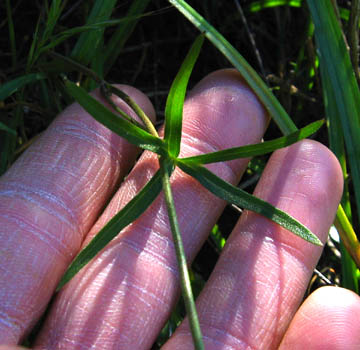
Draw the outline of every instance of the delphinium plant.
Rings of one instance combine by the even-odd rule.
[[[269,88],[235,48],[211,25],[183,0],[169,0],[200,32],[186,57],[170,88],[166,102],[164,138],[160,138],[155,127],[143,111],[123,92],[105,80],[107,66],[111,66],[149,1],[134,1],[125,19],[110,19],[117,1],[96,1],[89,14],[86,25],[54,33],[57,22],[64,7],[61,2],[55,0],[48,9],[45,27],[41,29],[39,21],[25,67],[25,73],[0,87],[0,99],[4,100],[17,93],[17,99],[22,100],[26,85],[35,83],[46,84],[50,74],[55,74],[59,88],[65,95],[74,99],[98,121],[117,134],[141,148],[156,153],[159,160],[159,170],[138,194],[117,214],[107,224],[79,254],[73,261],[59,284],[58,290],[66,283],[128,225],[137,219],[151,204],[160,192],[164,192],[177,258],[183,296],[196,349],[204,349],[193,294],[170,184],[171,175],[176,166],[193,177],[212,193],[232,204],[259,213],[313,244],[322,245],[316,235],[286,213],[219,178],[203,165],[207,164],[261,155],[291,144],[316,132],[324,124],[322,120],[314,122],[299,130]],[[204,39],[209,40],[242,75],[264,105],[284,136],[276,139],[258,144],[235,148],[188,158],[179,158],[182,127],[182,112],[189,78],[200,52]],[[330,139],[330,146],[341,161],[346,181],[349,173],[346,162],[350,162],[351,186],[346,186],[342,204],[339,208],[335,223],[342,240],[342,262],[345,285],[357,291],[357,269],[353,261],[359,265],[359,246],[352,224],[350,193],[355,195],[355,208],[360,208],[359,164],[360,160],[359,129],[360,96],[355,74],[357,42],[355,38],[352,44],[353,65],[343,38],[343,32],[333,4],[330,0],[309,0],[309,37],[315,35],[318,52],[327,123]],[[21,110],[19,109],[11,121],[1,122],[0,126],[6,137],[2,141],[8,151],[2,153],[2,170],[7,167],[16,145],[16,133],[21,127]],[[253,1],[249,10],[255,12],[271,7],[283,5],[292,6],[306,6],[304,1]],[[132,118],[112,104],[110,96],[114,94],[124,100],[138,116],[141,122],[135,122]],[[80,33],[70,59],[56,53],[56,48],[70,38]],[[349,17],[348,37],[352,39],[359,25],[357,1],[354,1]],[[111,111],[88,94],[86,90],[99,85],[102,93],[115,110]],[[9,31],[14,67],[17,62],[15,37],[11,19],[11,4],[7,1]],[[103,40],[104,29],[110,26],[117,28],[105,50]],[[67,73],[75,70],[84,75],[82,87],[72,81]],[[47,70],[39,69],[43,63]],[[50,58],[52,65],[45,65]],[[346,17],[346,11],[341,14]]]

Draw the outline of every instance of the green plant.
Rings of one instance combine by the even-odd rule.
[[[170,184],[170,177],[173,170],[176,166],[195,178],[205,187],[217,196],[243,208],[248,209],[263,215],[310,242],[321,246],[321,243],[315,235],[300,223],[286,213],[232,185],[221,179],[201,165],[267,153],[273,151],[279,147],[286,146],[312,134],[322,125],[322,121],[313,123],[302,129],[282,138],[260,144],[229,149],[204,155],[187,158],[179,158],[182,124],[182,112],[188,80],[199,53],[204,38],[201,34],[196,40],[184,61],[173,83],[169,93],[165,110],[165,133],[164,140],[160,139],[155,129],[144,113],[128,96],[105,82],[101,82],[105,97],[109,96],[109,91],[114,93],[128,103],[142,120],[147,132],[130,122],[131,118],[121,113],[126,119],[119,119],[110,111],[75,84],[65,79],[65,85],[70,94],[98,121],[130,142],[144,149],[149,150],[158,154],[160,169],[143,189],[117,214],[110,221],[76,257],[61,280],[58,289],[66,283],[117,235],[126,226],[132,222],[142,214],[158,195],[161,189],[164,191],[180,274],[181,283],[186,309],[189,316],[190,326],[197,349],[203,349],[201,334],[196,312],[195,304],[191,289],[187,265]]]
[[[354,1],[351,14],[345,10],[339,11],[335,3],[329,0],[307,1],[315,27],[315,34],[319,53],[320,69],[323,82],[322,86],[325,100],[325,109],[329,128],[330,146],[341,162],[346,183],[342,204],[345,210],[340,205],[335,222],[341,235],[342,240],[353,260],[348,255],[348,254],[342,245],[343,254],[344,280],[348,281],[346,286],[358,292],[357,273],[355,263],[360,267],[359,243],[350,224],[351,218],[351,210],[349,189],[347,183],[347,171],[346,158],[348,157],[353,177],[352,177],[357,209],[359,218],[360,210],[359,172],[360,160],[359,132],[360,128],[360,94],[355,74],[358,70],[357,61],[353,59],[354,67],[351,63],[340,22],[340,13],[343,18],[350,19],[348,37],[352,38],[352,57],[357,57],[358,49],[356,37],[359,26],[359,17],[360,9],[358,1]],[[243,75],[245,79],[254,90],[284,134],[288,134],[296,129],[284,109],[271,94],[264,83],[258,78],[256,73],[244,61],[242,57],[224,37],[200,15],[183,0],[169,0],[180,12],[212,42]],[[279,1],[265,0],[252,3],[250,7],[251,11],[258,11],[264,8],[282,5],[301,6],[302,1]],[[314,34],[313,28],[309,32],[310,36]]]
[[[100,122],[132,143],[159,155],[160,170],[133,200],[116,216],[108,224],[76,258],[63,278],[60,286],[65,283],[117,234],[121,229],[134,220],[148,207],[162,189],[166,193],[177,249],[187,307],[194,320],[192,325],[198,348],[202,346],[189,280],[172,202],[169,178],[176,165],[195,178],[211,191],[227,201],[260,213],[291,230],[314,243],[319,243],[314,235],[301,225],[285,214],[216,177],[201,165],[204,164],[263,154],[297,141],[315,132],[320,127],[321,121],[299,130],[269,89],[233,46],[212,26],[183,0],[168,0],[203,33],[194,44],[170,90],[165,110],[165,140],[159,139],[155,130],[141,111],[127,96],[103,80],[119,53],[149,1],[134,1],[125,18],[115,20],[110,18],[117,1],[95,1],[85,25],[59,31],[55,30],[65,4],[55,0],[46,11],[46,16],[39,18],[34,37],[25,66],[24,73],[0,87],[0,101],[12,95],[17,96],[16,100],[21,102],[29,84],[39,84],[43,90],[51,91],[56,87],[68,101],[71,95]],[[199,53],[203,38],[207,38],[241,73],[263,102],[285,137],[255,145],[184,159],[178,159],[180,143],[182,106],[190,73]],[[342,40],[342,31],[329,0],[308,0],[308,4],[315,26],[315,34],[317,41],[321,75],[331,147],[341,161],[346,182],[348,170],[346,159],[349,161],[357,207],[360,208],[358,179],[359,157],[358,133],[359,127],[359,94],[352,67],[346,47]],[[100,84],[105,96],[114,93],[125,99],[143,120],[144,124],[132,124],[126,115],[114,122],[115,116],[92,98],[80,87],[65,78],[65,89],[61,83],[65,72],[70,74],[75,71],[82,85],[87,90]],[[4,146],[0,164],[2,173],[13,160],[16,141],[15,135],[17,131],[24,145],[28,141],[24,131],[23,112],[20,104],[12,121],[0,120],[0,128],[5,136],[1,141]],[[354,260],[359,263],[359,245],[353,228],[350,198],[353,186],[347,186],[338,213],[336,223],[344,243]],[[357,269],[348,253],[342,248],[342,264],[345,287],[357,290]],[[248,9],[249,13],[259,12],[266,8],[284,6],[305,7],[305,1],[285,1],[263,0],[250,3]],[[15,67],[19,61],[10,4],[7,0],[9,34],[12,56],[12,63]],[[344,9],[339,10],[341,18],[353,18],[348,31],[350,37],[358,26],[358,1],[354,1],[354,6],[350,12]],[[68,59],[52,51],[76,35],[80,35]],[[50,93],[46,93],[44,100],[62,110],[62,105]],[[105,43],[104,28],[115,27],[115,31],[109,42]],[[309,18],[308,33],[310,40],[314,34],[313,24]],[[352,57],[356,57],[356,40],[351,40]],[[310,76],[317,69],[315,62]]]

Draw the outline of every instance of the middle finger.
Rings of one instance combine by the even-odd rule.
[[[47,325],[39,337],[38,345],[43,348],[59,349],[64,348],[69,350],[81,347],[95,349],[148,349],[153,342],[169,315],[178,295],[179,288],[177,268],[166,208],[161,195],[136,222],[129,226],[115,239],[85,268],[66,286],[57,299],[48,320]],[[259,142],[267,125],[267,117],[264,109],[250,89],[245,84],[238,74],[231,70],[226,70],[213,73],[203,80],[192,92],[184,107],[184,115],[181,157],[247,144]],[[223,209],[225,203],[208,192],[193,179],[179,171],[175,171],[172,177],[172,186],[186,253],[189,261],[193,259]],[[158,165],[156,155],[145,153],[116,195],[92,231],[91,236],[95,234],[147,181],[156,170]],[[228,181],[236,183],[248,163],[243,159],[221,164],[212,165],[210,169]]]

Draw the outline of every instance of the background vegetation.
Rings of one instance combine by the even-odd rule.
[[[89,90],[96,85],[73,62],[78,63],[91,69],[111,83],[123,83],[136,86],[150,97],[156,109],[159,124],[163,122],[165,102],[172,81],[176,75],[187,52],[199,32],[187,19],[166,1],[119,1],[114,0],[98,1],[43,1],[7,0],[0,3],[1,16],[0,59],[0,175],[43,132],[53,119],[72,99],[64,89],[61,73]],[[344,146],[350,137],[339,116],[346,114],[346,108],[339,102],[343,97],[335,97],[342,84],[335,89],[331,78],[337,76],[326,60],[325,52],[331,53],[331,44],[323,35],[315,39],[313,22],[308,4],[315,1],[287,0],[235,0],[221,1],[210,0],[206,1],[187,1],[225,36],[266,82],[297,126],[301,127],[326,116],[329,127],[320,129],[315,138],[333,149],[342,161],[347,186],[343,203],[344,209],[356,233],[359,227],[356,185],[352,172],[357,167],[346,164],[354,155],[360,157],[358,150],[349,155],[349,146]],[[334,283],[358,291],[358,270],[343,246],[335,239],[330,238],[309,287],[309,292],[320,285]],[[193,264],[191,273],[196,294],[210,274],[225,241],[239,215],[238,211],[229,205]],[[340,55],[336,64],[342,70],[342,63],[357,77],[357,38],[359,15],[359,1],[318,0],[332,10],[334,6],[348,43],[352,66]],[[206,40],[189,83],[190,87],[211,71],[232,66],[221,52]],[[267,156],[254,159],[239,186],[251,192],[266,162]],[[181,303],[154,348],[164,341],[179,321],[184,311]],[[264,138],[269,140],[283,135],[273,122]],[[350,109],[354,110],[353,123],[359,123],[359,110],[350,105]],[[350,92],[357,96],[356,88],[350,85]],[[320,63],[318,53],[319,49],[324,51]],[[335,22],[328,14],[329,27]],[[352,127],[359,137],[360,128]],[[71,63],[61,57],[71,58]],[[321,48],[321,38],[325,47]],[[357,243],[353,241],[353,250]]]

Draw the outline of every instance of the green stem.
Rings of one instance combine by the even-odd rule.
[[[195,303],[191,287],[191,285],[183,243],[178,223],[176,211],[171,189],[170,181],[169,170],[173,165],[170,160],[160,157],[159,161],[162,177],[163,187],[170,225],[174,243],[175,250],[179,271],[181,288],[187,314],[188,315],[190,328],[193,339],[195,350],[205,350],[204,346],[198,317]],[[126,94],[112,85],[108,84],[104,86],[106,92],[115,94],[125,101],[135,112],[145,125],[149,133],[156,137],[159,137],[155,128],[151,121],[140,107]]]
[[[189,320],[190,328],[194,344],[196,350],[205,350],[204,346],[198,317],[195,303],[191,287],[190,277],[188,271],[185,253],[181,235],[179,227],[173,198],[170,184],[170,180],[165,161],[166,160],[160,159],[160,164],[162,175],[163,185],[163,189],[165,197],[172,234],[173,234],[173,238],[180,276],[180,282],[186,310]]]
[[[172,232],[179,271],[181,288],[187,314],[189,319],[190,329],[192,334],[194,345],[196,350],[205,350],[204,346],[194,299],[191,287],[191,283],[187,266],[186,258],[179,227],[173,198],[170,183],[169,170],[173,165],[169,159],[160,157],[159,159],[166,205],[167,205],[168,215]],[[137,115],[141,120],[149,133],[156,137],[159,137],[154,125],[141,108],[124,92],[100,78],[96,73],[80,64],[70,59],[52,52],[52,56],[59,58],[76,67],[79,71],[91,76],[94,80],[100,84],[101,92],[104,97],[111,106],[116,107],[110,98],[112,93],[121,98]],[[115,108],[122,116],[128,119],[127,114],[116,108]]]
[[[109,92],[114,94],[119,97],[130,106],[137,115],[141,120],[145,126],[148,132],[154,136],[159,137],[157,132],[152,122],[151,121],[140,107],[125,93],[121,90],[107,83],[105,87]]]
[[[360,268],[360,244],[350,222],[349,221],[341,205],[339,205],[334,223],[339,233],[341,239],[350,255],[351,255],[358,268]]]

